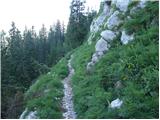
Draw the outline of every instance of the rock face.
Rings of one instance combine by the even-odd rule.
[[[121,42],[124,44],[128,44],[128,42],[133,40],[134,39],[134,35],[133,34],[131,35],[127,35],[125,31],[122,31]]]
[[[92,68],[94,65],[94,63],[93,62],[89,62],[87,65],[87,71],[90,72],[91,72]]]
[[[90,60],[94,63],[98,62],[99,58],[98,60],[98,56],[94,55],[96,56],[92,56],[92,60]]]
[[[98,52],[104,52],[108,50],[108,45],[106,41],[102,38],[99,40],[98,39],[98,43],[97,41],[95,48],[97,53]]]
[[[102,38],[107,41],[109,42],[115,38],[116,36],[114,32],[110,30],[104,30],[106,31],[102,31],[101,34]]]
[[[104,4],[103,14],[107,16],[111,15],[110,14],[110,5],[106,3],[109,1],[105,1]]]
[[[113,100],[110,105],[111,108],[120,108],[123,103],[123,101],[122,101],[118,98],[114,100]]]
[[[102,25],[104,20],[105,20],[106,16],[103,14],[101,14],[97,19],[93,20],[93,21],[90,27],[90,31],[93,32],[97,32],[98,31],[100,26]]]
[[[120,11],[116,11],[108,18],[107,23],[108,30],[109,28],[110,30],[114,28],[119,26],[122,21],[118,18],[119,12]]]
[[[143,0],[139,1],[138,5],[133,7],[130,11],[130,14],[132,14],[136,13],[139,9],[143,9],[146,5],[147,0]]]
[[[30,111],[28,114],[28,109],[26,108],[24,112],[21,114],[20,119],[38,119],[37,115],[37,111]]]
[[[122,88],[122,84],[121,81],[117,81],[115,84],[115,88],[117,89],[121,89]]]
[[[147,0],[141,0],[138,5],[138,7],[143,8],[147,5],[146,4]]]
[[[25,119],[37,119],[39,118],[35,115],[37,115],[37,111],[33,111],[35,112],[31,111],[28,115],[28,117],[27,115]]]
[[[116,7],[119,8],[120,11],[125,12],[127,11],[129,3],[132,1],[130,0],[118,0],[114,3],[116,3]]]
[[[104,3],[103,11],[97,19],[94,19],[90,27],[90,32],[97,32],[98,31],[100,27],[103,23],[106,17],[110,15],[110,6],[106,3]]]

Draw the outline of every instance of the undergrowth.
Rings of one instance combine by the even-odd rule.
[[[135,32],[135,39],[127,45],[121,45],[117,38],[112,44],[112,47],[92,69],[92,73],[88,73],[86,69],[87,64],[91,59],[91,57],[94,51],[94,44],[88,45],[86,44],[81,46],[75,51],[74,56],[72,63],[75,69],[75,74],[72,81],[74,94],[74,106],[78,116],[78,118],[86,118],[90,119],[103,118],[158,118],[159,112],[158,107],[159,109],[159,88],[158,84],[159,80],[158,52],[158,32],[159,34],[158,27],[158,2],[149,2],[144,10],[139,11],[133,15],[131,20],[127,21],[123,27],[132,33]],[[109,106],[110,102],[118,98],[123,100],[123,104],[120,109],[111,109]],[[122,83],[120,88],[116,88],[116,83],[118,82]]]
[[[68,59],[64,58],[60,60],[57,65],[54,66],[48,74],[40,76],[37,80],[35,84],[30,87],[25,96],[26,104],[28,111],[37,111],[38,114],[36,115],[40,118],[53,118],[62,118],[62,111],[61,104],[61,100],[63,96],[63,84],[60,82],[68,75],[67,60]]]

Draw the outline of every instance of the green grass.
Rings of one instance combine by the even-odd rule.
[[[158,64],[159,60],[158,56],[159,40],[158,15],[158,6],[157,2],[148,2],[148,4],[144,10],[139,11],[135,14],[131,16],[133,18],[130,20],[125,22],[121,27],[121,29],[125,28],[130,34],[134,32],[135,40],[126,45],[122,45],[120,41],[120,35],[111,43],[111,47],[109,51],[104,55],[98,63],[96,63],[91,72],[87,72],[86,67],[88,62],[90,62],[92,55],[95,51],[95,45],[100,36],[101,31],[95,33],[92,44],[88,46],[87,42],[82,45],[66,55],[66,57],[59,61],[57,65],[52,68],[51,73],[46,75],[40,76],[35,84],[31,86],[26,95],[26,103],[28,109],[34,111],[35,107],[40,118],[62,118],[61,100],[63,96],[63,86],[61,82],[68,74],[67,67],[67,61],[70,57],[71,54],[73,54],[73,59],[71,64],[75,70],[75,73],[72,79],[73,94],[74,106],[78,118],[94,119],[99,118],[99,119],[108,118],[158,118],[159,112],[159,84],[158,86],[159,78],[159,68]],[[113,109],[109,108],[109,103],[117,98],[123,99],[123,104],[120,109]],[[120,88],[116,88],[115,85],[117,81],[121,81],[122,87]]]
[[[50,74],[43,75],[39,77],[34,85],[32,85],[25,95],[26,105],[29,111],[35,111],[35,109],[38,113],[37,117],[42,118],[48,119],[51,118],[62,118],[62,111],[61,104],[61,100],[63,96],[63,84],[60,82],[68,75],[67,60],[66,58],[63,58],[51,69]]]
[[[135,30],[133,27],[140,25],[140,22],[135,22],[128,21],[127,28],[131,29],[133,28],[135,35],[135,40],[131,42],[127,45],[121,45],[117,38],[115,39],[112,44],[110,49],[94,67],[91,73],[88,73],[86,70],[87,63],[91,60],[91,57],[95,50],[95,43],[90,45],[85,44],[76,49],[72,63],[75,69],[75,74],[72,81],[73,86],[74,98],[74,106],[78,116],[78,118],[94,119],[99,118],[158,118],[159,110],[159,94],[158,92],[159,88],[158,84],[159,80],[158,70],[159,72],[158,60],[158,25],[156,21],[154,24],[151,24],[152,20],[150,19],[154,19],[157,21],[158,17],[153,18],[157,13],[158,4],[156,2],[152,2],[147,5],[146,9],[149,19],[142,16],[147,14],[145,12],[143,15],[144,10],[140,11],[136,14],[132,16],[136,21],[138,19],[143,22],[142,27],[137,27]],[[111,101],[117,99],[115,98],[120,98],[124,103],[120,109],[110,109],[108,106]],[[119,80],[122,84],[122,88],[115,88],[115,83]],[[135,17],[141,15],[141,17]]]

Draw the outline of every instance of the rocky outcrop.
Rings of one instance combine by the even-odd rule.
[[[122,22],[119,18],[118,16],[120,12],[119,11],[115,11],[108,19],[107,21],[107,25],[108,29],[112,30],[113,29],[116,27],[117,27],[121,24],[119,23],[123,23]]]
[[[98,31],[100,27],[103,23],[106,17],[110,15],[110,6],[108,4],[104,3],[103,12],[95,19],[93,21],[90,27],[90,32],[97,32]]]
[[[134,39],[134,35],[133,34],[131,35],[127,35],[125,31],[122,31],[121,40],[122,43],[124,44],[128,44],[128,42],[133,40]]]
[[[100,35],[101,35],[101,39],[97,41],[96,45],[95,46],[95,52],[92,56],[91,63],[90,61],[87,65],[87,71],[91,71],[93,66],[97,63],[104,54],[109,50],[110,44],[111,41],[116,38],[116,35],[113,31],[109,30],[105,30],[103,31],[102,31]]]
[[[20,119],[38,119],[37,115],[37,111],[28,111],[27,107],[24,112],[21,114]]]
[[[126,12],[128,8],[129,3],[130,5],[131,0],[114,0],[113,4],[115,4],[118,9],[122,12]]]
[[[110,105],[111,108],[120,108],[123,103],[123,101],[118,98],[114,100],[113,100]]]
[[[129,10],[128,7],[131,2],[133,2],[133,0],[112,0],[112,2],[107,4],[104,7],[103,11],[98,18],[94,20],[91,26],[91,33],[95,32],[94,33],[93,35],[92,33],[90,38],[89,36],[89,41],[90,41],[95,37],[95,33],[100,30],[102,31],[100,35],[101,37],[101,38],[97,40],[97,42],[95,46],[95,51],[92,55],[91,61],[87,64],[87,71],[92,71],[93,66],[102,58],[105,53],[106,55],[108,50],[109,50],[111,42],[115,39],[116,39],[118,35],[122,35],[118,38],[121,43],[125,45],[134,40],[134,33],[130,35],[126,33],[126,30],[120,26],[122,24],[123,26],[124,21],[130,20],[132,19],[131,15],[124,16],[126,15],[126,12],[131,14],[136,12],[139,9],[145,8],[146,0],[141,0],[136,6],[132,7],[130,11],[127,10]],[[123,103],[123,101],[118,98],[114,100],[109,105],[110,108],[120,108]],[[123,86],[120,80],[115,83],[115,89],[118,90],[122,88]],[[102,29],[100,29],[98,28],[102,25],[103,25]],[[105,0],[103,1],[107,3],[107,0]],[[116,8],[111,8],[111,6],[114,7]],[[104,19],[106,19],[105,22],[104,24]],[[105,30],[102,30],[104,29],[105,27]]]
[[[109,42],[113,40],[116,36],[116,35],[113,31],[109,30],[104,30],[106,31],[102,31],[101,34],[102,38],[107,41]]]
[[[95,37],[95,33],[99,31],[101,27],[102,25],[103,27],[104,22],[107,16],[108,18],[112,13],[113,12],[111,8],[111,1],[105,0],[104,0],[103,11],[99,16],[92,21],[90,28],[90,32],[91,34],[88,39],[88,43],[91,44],[92,42],[93,37]]]
[[[121,81],[117,81],[115,84],[115,89],[117,89],[117,90],[122,88],[122,84]]]
[[[107,51],[109,46],[108,45],[106,41],[102,38],[99,40],[98,39],[98,43],[97,41],[95,48],[97,53],[98,52],[103,52]]]
[[[138,6],[134,6],[130,11],[130,14],[134,14],[135,13],[139,10],[144,8],[146,5],[147,0],[143,0],[139,1],[140,2],[136,5]]]

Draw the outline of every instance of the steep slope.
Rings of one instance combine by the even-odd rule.
[[[158,1],[151,2],[147,2],[143,0],[139,1],[125,0],[118,0],[108,1],[106,0],[101,3],[101,7],[97,17],[93,20],[87,42],[77,48],[60,61],[57,65],[53,67],[52,71],[46,75],[40,77],[34,85],[26,93],[26,110],[21,118],[26,118],[30,115],[34,118],[63,118],[63,113],[67,112],[63,108],[63,99],[67,95],[64,93],[67,88],[63,87],[62,81],[70,75],[67,66],[67,62],[72,54],[73,58],[70,62],[74,70],[73,76],[69,80],[69,89],[73,88],[71,93],[73,92],[69,99],[73,99],[74,109],[76,113],[76,118],[150,118],[158,118],[159,98],[158,74],[159,70],[158,61],[158,46],[159,32]]]
[[[72,55],[69,61],[68,59],[68,65],[69,73],[67,77],[63,80],[64,90],[63,89],[64,93],[64,96],[62,100],[62,104],[64,105],[62,105],[65,111],[64,111],[63,115],[65,119],[75,119],[76,117],[76,112],[75,114],[74,109],[72,97],[73,95],[71,83],[71,79],[74,74],[74,70],[72,66],[71,65],[71,61],[73,56]]]
[[[68,75],[67,60],[68,59],[64,58],[60,60],[57,65],[53,67],[51,71],[47,74],[39,77],[34,85],[32,85],[25,95],[26,105],[26,109],[22,114],[20,117],[21,118],[26,118],[24,119],[33,118],[31,119],[38,118],[63,118],[62,113],[63,110],[61,101],[63,97],[63,85],[61,81]]]
[[[120,1],[117,1],[116,6],[113,2],[111,3],[102,3],[105,8],[93,22],[91,28],[91,34],[88,40],[89,44],[86,43],[75,51],[73,61],[72,63],[75,69],[75,74],[72,81],[73,83],[74,101],[75,109],[77,113],[77,118],[158,118],[158,108],[159,104],[158,93],[159,88],[158,83],[158,14],[158,2],[151,2],[137,1],[128,3],[128,9],[123,11],[125,5],[119,9]],[[98,20],[103,17],[106,8],[110,9],[111,13],[108,18],[108,13],[102,22]]]

